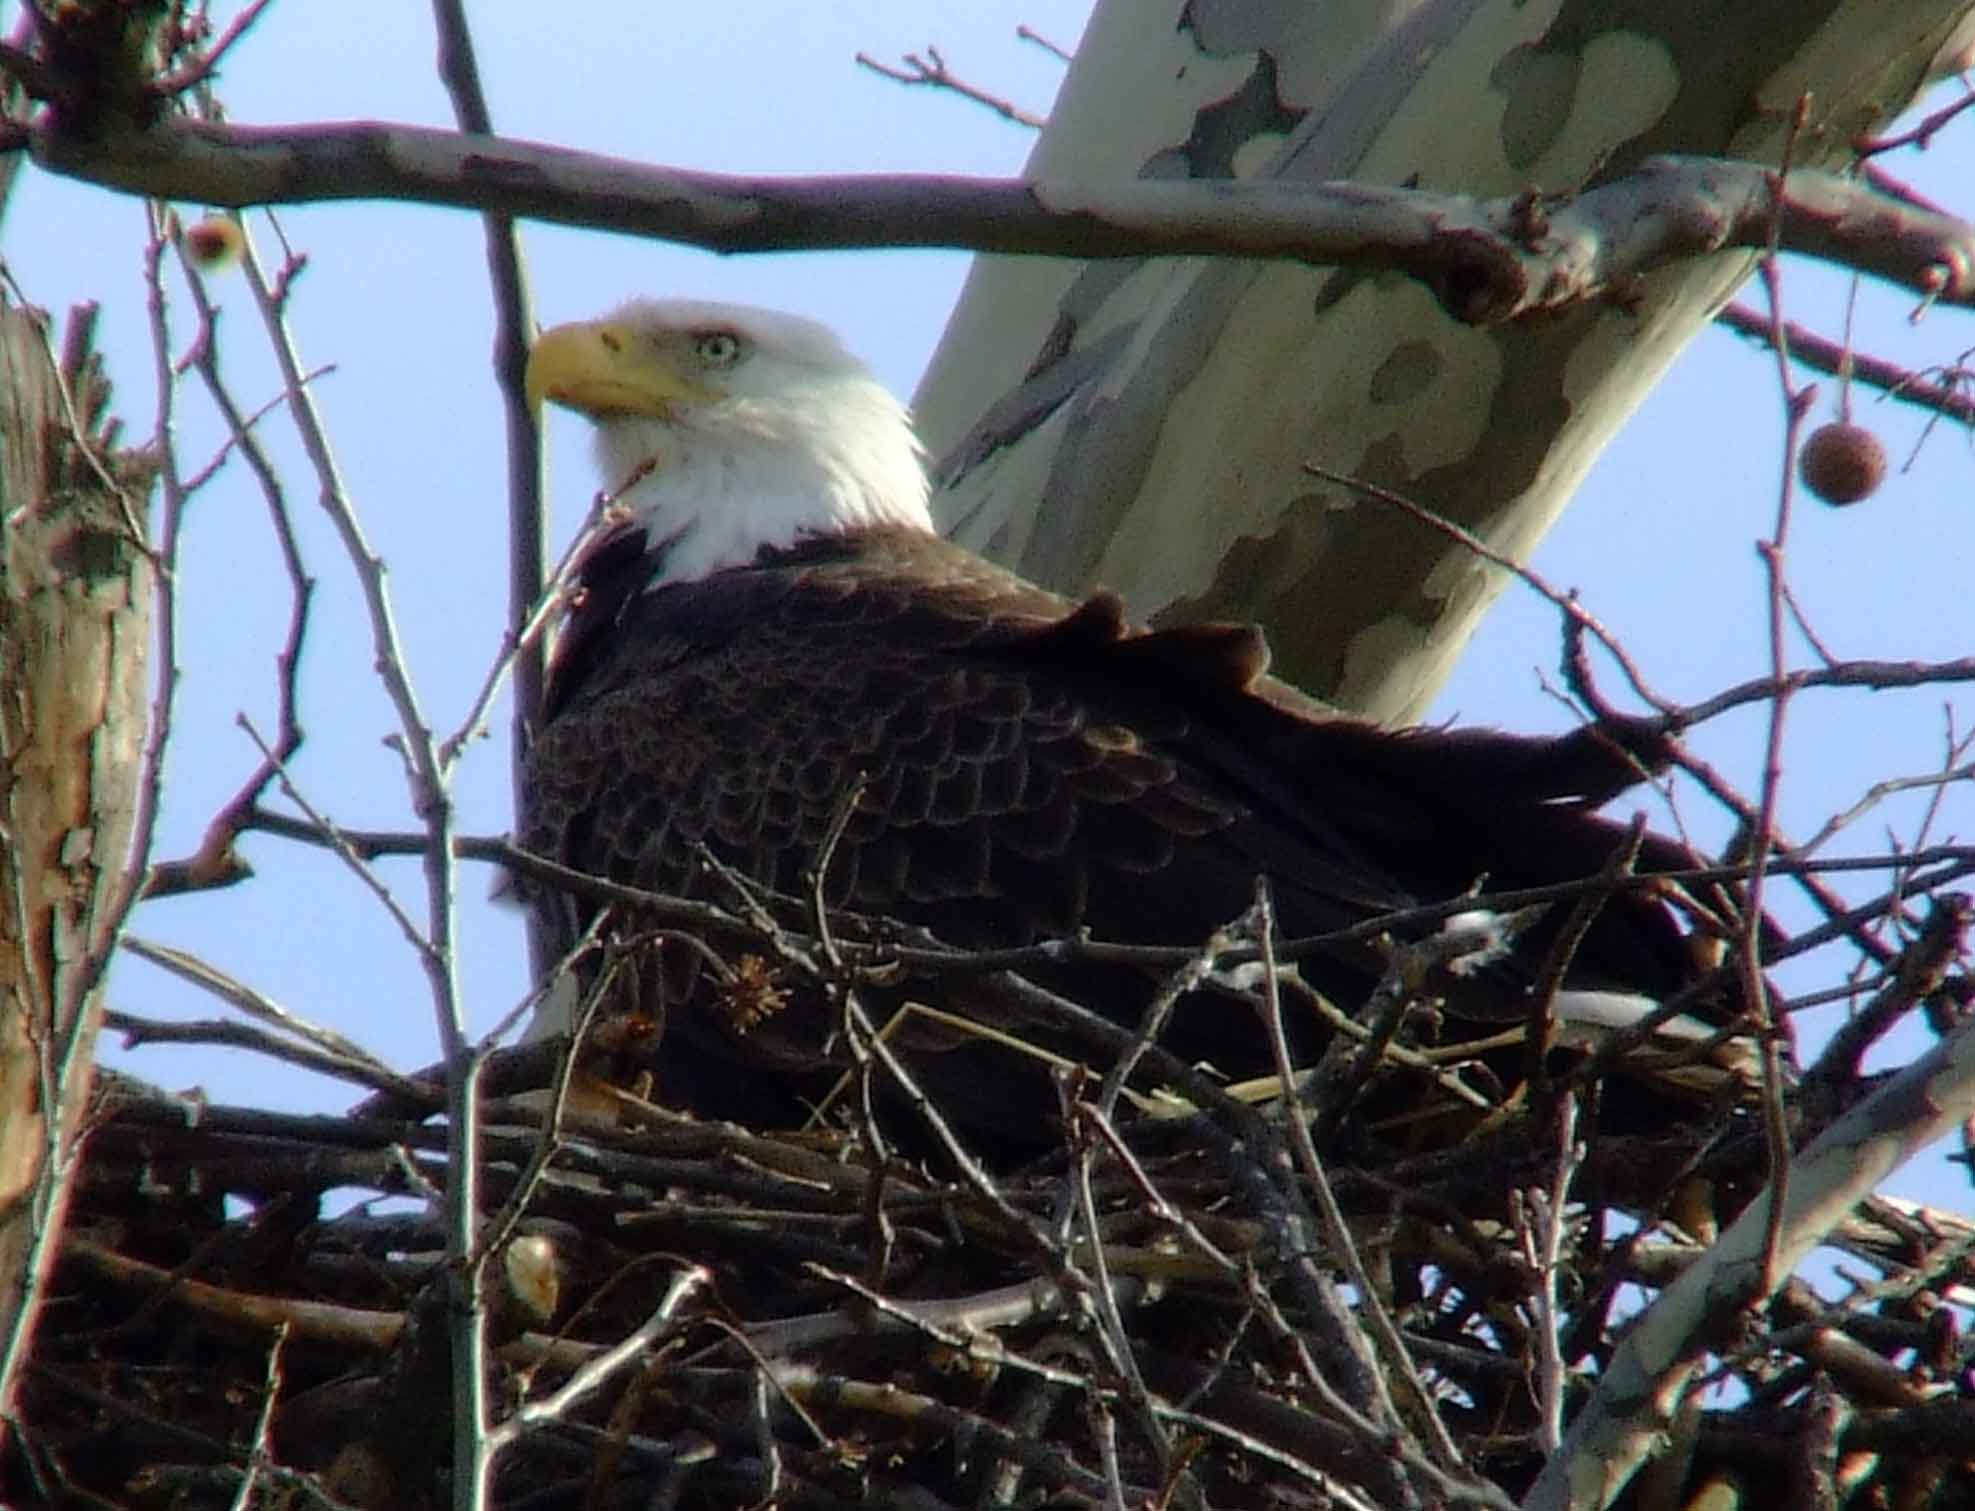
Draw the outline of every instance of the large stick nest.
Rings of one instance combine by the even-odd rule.
[[[501,1052],[487,1067],[480,1183],[492,1389],[502,1429],[496,1504],[515,1507],[1508,1505],[1528,1487],[1634,1319],[1766,1184],[1776,1116],[1797,1148],[1868,1090],[1857,1041],[1786,1088],[1757,1076],[1700,1076],[1692,1053],[1656,1068],[1664,1114],[1646,1131],[1615,1132],[1599,1100],[1619,1051],[1559,1050],[1514,1085],[1453,1058],[1428,1073],[1402,1052],[1431,1048],[1433,1012],[1413,1003],[1383,1056],[1236,1097],[1177,1063],[1170,1116],[1115,1101],[1094,1070],[1059,1073],[1064,1116],[1054,1152],[1013,1166],[895,1096],[884,1119],[924,1134],[878,1155],[868,1099],[849,1094],[809,1132],[686,1120],[563,1064],[557,1044]],[[20,1495],[78,1505],[231,1506],[251,1472],[254,1505],[441,1506],[449,1494],[453,1397],[445,1199],[451,1168],[440,1066],[337,1118],[201,1105],[107,1077],[24,1392]],[[1975,1373],[1960,1323],[1975,1282],[1975,1223],[1877,1197],[1856,1207],[1828,1238],[1851,1292],[1835,1303],[1797,1279],[1758,1306],[1715,1317],[1705,1390],[1693,1392],[1624,1505],[1975,1506]],[[1888,974],[1941,1031],[1959,1014],[1952,962],[1966,908],[1944,897],[1912,968]],[[1381,1119],[1324,1118],[1303,1099],[1317,1084]],[[1464,1070],[1490,1106],[1457,1102],[1449,1088]]]

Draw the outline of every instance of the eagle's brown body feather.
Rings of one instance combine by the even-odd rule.
[[[1248,906],[1258,874],[1271,881],[1284,934],[1313,935],[1419,902],[1457,897],[1484,878],[1496,890],[1594,875],[1622,844],[1622,830],[1586,809],[1631,782],[1637,770],[1614,744],[1589,732],[1555,741],[1475,731],[1385,731],[1329,713],[1264,675],[1260,636],[1249,628],[1135,632],[1108,597],[1071,605],[939,539],[906,530],[876,530],[800,546],[692,583],[645,589],[653,567],[637,531],[593,558],[585,597],[559,655],[546,722],[533,751],[523,843],[579,869],[654,890],[707,897],[699,844],[765,887],[800,896],[832,819],[860,780],[863,792],[831,857],[824,890],[832,903],[926,927],[957,947],[1013,945],[1087,929],[1099,939],[1194,944]],[[834,1026],[818,1002],[741,1030],[684,973],[665,994],[667,1093],[710,1111],[758,1110],[760,1085],[734,1097],[736,1076],[821,1070]],[[1571,980],[1661,996],[1692,975],[1680,928],[1662,902],[1634,893],[1612,899],[1579,949]],[[1232,1074],[1257,1074],[1268,1062],[1253,1015],[1205,998],[1183,1010],[1178,1047]],[[1134,973],[1067,967],[1054,982],[1129,1024],[1153,989]],[[1359,944],[1306,963],[1303,973],[1352,1008],[1377,976],[1378,957]],[[1542,953],[1540,937],[1481,989],[1512,999]],[[1650,839],[1641,863],[1661,868],[1690,863],[1680,847]],[[949,997],[921,982],[916,996],[970,1007],[964,982]],[[654,967],[639,994],[649,1002],[667,974]],[[572,941],[583,911],[573,904],[565,920]]]

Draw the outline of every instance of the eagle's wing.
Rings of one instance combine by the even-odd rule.
[[[1133,637],[1109,598],[1076,607],[1016,584],[971,558],[904,541],[912,555],[796,560],[643,595],[629,602],[601,650],[590,648],[580,689],[557,689],[557,712],[535,744],[525,842],[586,870],[663,890],[679,890],[696,870],[700,844],[771,890],[800,893],[826,834],[854,789],[860,794],[828,863],[825,892],[832,902],[930,924],[959,944],[1011,943],[1133,917],[1124,937],[1188,939],[1219,925],[1244,906],[1259,868],[1305,895],[1308,922],[1343,923],[1409,902],[1408,892],[1326,822],[1323,792],[1298,793],[1293,775],[1273,770],[1267,752],[1202,764],[1210,745],[1188,677],[1208,686],[1227,657],[1211,635]],[[1298,716],[1264,711],[1269,725],[1296,726]],[[1108,900],[1114,882],[1131,894],[1128,907]]]
[[[1561,800],[1611,786],[1618,755],[1473,732],[1393,734],[1330,715],[1261,675],[1266,656],[1254,631],[1208,627],[1156,634],[1134,633],[1110,598],[1072,606],[935,539],[884,535],[812,548],[688,585],[629,595],[563,657],[550,720],[532,754],[523,843],[579,869],[657,891],[706,896],[700,846],[769,890],[801,897],[834,821],[844,820],[823,881],[829,903],[926,927],[956,947],[997,947],[1088,929],[1101,939],[1194,944],[1246,907],[1258,874],[1270,878],[1286,935],[1319,934],[1422,901],[1458,896],[1484,877],[1498,889],[1594,875],[1621,842],[1618,829]],[[1671,989],[1690,971],[1678,928],[1660,902],[1626,897],[1605,910],[1581,951],[1597,976],[1645,993]],[[688,1017],[686,1032],[780,1064],[795,1064],[829,1037],[827,1023],[745,1027]],[[1357,943],[1313,964],[1319,984],[1340,994],[1369,985],[1380,965],[1370,946]],[[1127,1020],[1144,1006],[1138,993],[1116,1008]]]

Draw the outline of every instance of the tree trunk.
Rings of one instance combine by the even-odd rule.
[[[148,642],[153,570],[143,539],[143,512],[154,469],[147,461],[113,452],[114,430],[100,427],[109,392],[86,348],[94,309],[76,312],[61,373],[50,357],[45,321],[37,313],[0,305],[0,710],[0,1151],[0,1412],[10,1419],[40,1289],[53,1256],[88,1093],[102,973],[138,872],[130,857],[146,726]]]
[[[1420,715],[1504,577],[1411,519],[1304,472],[1306,462],[1398,490],[1520,559],[1534,548],[1606,442],[1753,264],[1746,253],[1697,260],[1646,279],[1635,304],[1480,330],[1454,324],[1423,288],[1403,277],[1287,265],[1175,259],[1131,263],[979,258],[914,405],[939,467],[941,521],[960,539],[1062,592],[1108,584],[1152,621],[1259,619],[1269,632],[1279,670],[1326,699],[1386,719]],[[1570,190],[1622,176],[1650,154],[1674,152],[1779,161],[1801,96],[1811,97],[1792,163],[1829,166],[1848,161],[1854,139],[1909,103],[1974,7],[1969,0],[1770,0],[1734,6],[1605,0],[1426,0],[1417,6],[1296,0],[1184,0],[1156,21],[1141,0],[1101,0],[1029,169],[1033,177],[1100,181],[1134,175],[1354,180],[1491,196]]]

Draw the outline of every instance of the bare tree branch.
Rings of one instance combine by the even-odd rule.
[[[1849,370],[1853,376],[1903,402],[1930,409],[1967,424],[1975,424],[1975,373],[1963,365],[1940,369],[1942,381],[1932,381],[1922,373],[1865,353],[1858,353],[1795,322],[1785,321],[1782,328],[1792,357],[1815,369],[1835,376]],[[1773,337],[1771,319],[1739,303],[1726,306],[1715,317],[1719,324],[1769,346]]]
[[[1018,39],[1028,42],[1042,49],[1066,65],[1073,61],[1071,53],[1056,43],[1026,24],[1017,24],[1016,33]]]
[[[879,930],[883,942],[842,943],[845,963],[853,967],[902,965],[915,969],[986,973],[1083,961],[1132,965],[1158,970],[1182,968],[1200,957],[1198,946],[1121,944],[1078,936],[995,950],[964,951],[941,945],[923,931],[901,931],[876,919],[837,909],[831,919],[837,929]],[[1595,877],[1545,887],[1465,895],[1395,912],[1323,935],[1284,941],[1275,953],[1286,962],[1386,932],[1436,924],[1457,913],[1483,908],[1503,913],[1603,893],[1653,889],[1670,882],[1689,888],[1746,881],[1747,866],[1730,864],[1672,872]],[[458,857],[498,865],[525,877],[600,903],[622,903],[677,926],[771,943],[772,920],[756,921],[707,902],[652,892],[578,872],[524,850],[502,837],[459,835],[453,843]],[[1928,891],[1975,873],[1975,847],[1948,844],[1875,855],[1776,860],[1769,868],[1773,874],[1805,877],[1881,870],[1909,874],[1921,867],[1941,868],[1913,886]],[[333,829],[265,810],[255,810],[248,827],[365,858],[422,854],[427,840],[417,833]],[[1215,957],[1221,967],[1260,963],[1259,946],[1231,945]],[[779,929],[791,948],[808,947],[808,938]],[[1775,960],[1808,947],[1801,941],[1770,953]],[[1862,910],[1883,913],[1886,898]]]
[[[1627,1336],[1553,1459],[1523,1502],[1525,1511],[1551,1511],[1607,1505],[1638,1469],[1669,1422],[1715,1328],[1764,1299],[1763,1283],[1777,1284],[1898,1167],[1975,1112],[1975,1023],[1969,1023],[1854,1107],[1794,1157],[1771,1266],[1765,1263],[1773,1197],[1767,1191],[1744,1211],[1706,1254],[1668,1287]]]
[[[954,74],[937,46],[928,46],[923,57],[917,53],[905,53],[902,67],[887,66],[861,51],[854,60],[861,66],[883,77],[908,86],[924,86],[948,91],[987,108],[1010,122],[1034,129],[1043,127],[1044,119]]]
[[[490,282],[495,308],[494,370],[501,393],[507,434],[510,550],[509,629],[515,649],[514,779],[517,790],[542,697],[546,664],[543,644],[525,630],[543,593],[547,530],[543,499],[545,458],[540,433],[525,394],[524,369],[536,324],[519,230],[512,217],[490,212],[484,217]],[[433,0],[439,38],[439,70],[453,104],[460,130],[481,137],[492,135],[493,123],[476,62],[472,37],[462,0]],[[538,941],[530,938],[537,975],[547,966]],[[457,747],[441,751],[449,762]]]
[[[642,1355],[667,1333],[677,1328],[676,1313],[693,1294],[710,1283],[712,1276],[707,1268],[693,1264],[676,1271],[658,1305],[642,1325],[609,1348],[598,1353],[575,1372],[563,1386],[547,1398],[527,1404],[486,1434],[486,1449],[491,1457],[527,1433],[558,1421],[585,1396],[601,1387],[614,1375],[639,1362]]]
[[[1104,185],[912,176],[752,180],[647,166],[561,148],[398,125],[243,127],[170,120],[149,131],[83,139],[41,128],[32,143],[35,160],[50,171],[133,192],[234,207],[357,199],[402,200],[668,239],[726,252],[931,245],[1081,258],[1200,254],[1402,269],[1426,282],[1454,318],[1480,324],[1625,294],[1631,279],[1673,260],[1770,242],[1901,283],[1943,303],[1975,300],[1975,226],[1918,209],[1833,174],[1800,169],[1779,198],[1771,169],[1727,160],[1663,157],[1567,202],[1547,203],[1532,195],[1494,201],[1361,184],[1146,180]]]

